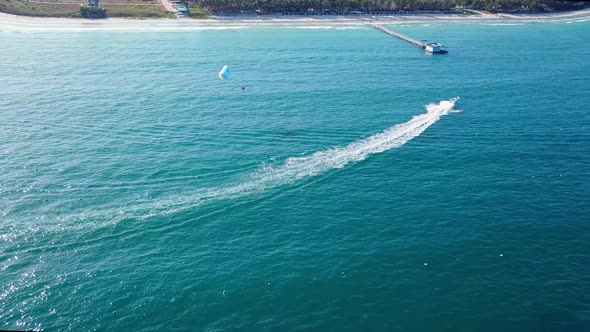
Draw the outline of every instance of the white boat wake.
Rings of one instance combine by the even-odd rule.
[[[320,151],[307,156],[287,158],[283,164],[262,167],[251,175],[245,177],[241,183],[228,186],[196,191],[187,195],[171,196],[163,199],[129,202],[125,204],[123,208],[115,208],[99,211],[91,211],[74,215],[59,217],[57,221],[64,227],[68,228],[74,224],[80,227],[91,224],[92,228],[114,224],[125,219],[145,220],[152,217],[166,215],[188,210],[213,201],[218,201],[238,198],[296,182],[308,178],[364,160],[370,156],[400,147],[412,139],[418,136],[442,117],[452,112],[459,97],[426,106],[427,112],[421,115],[415,116],[407,122],[393,126],[382,132],[341,147],[336,147]],[[75,220],[84,222],[71,222]]]

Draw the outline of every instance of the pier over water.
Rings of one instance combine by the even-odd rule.
[[[371,24],[372,27],[377,30],[389,35],[405,41],[413,44],[431,53],[440,53],[442,54],[449,52],[443,48],[441,44],[435,43],[428,43],[420,41],[388,29],[376,24]]]

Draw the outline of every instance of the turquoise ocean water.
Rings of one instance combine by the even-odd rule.
[[[437,40],[449,46],[449,55],[431,56],[415,47],[365,27],[257,27],[176,32],[148,31],[38,32],[34,33],[0,32],[0,329],[34,329],[55,331],[590,331],[590,65],[590,21],[521,24],[443,23],[400,25],[394,28],[417,39]],[[232,67],[233,81],[221,82],[216,74],[225,63]],[[456,95],[462,97],[453,110],[448,101]]]

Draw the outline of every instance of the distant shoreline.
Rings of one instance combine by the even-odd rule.
[[[557,21],[581,19],[590,19],[590,8],[576,11],[541,14],[493,14],[474,11],[472,15],[456,14],[430,14],[406,16],[385,15],[381,16],[362,15],[352,16],[323,16],[317,17],[301,16],[264,15],[213,16],[207,19],[152,19],[112,18],[93,20],[78,18],[54,18],[19,16],[0,12],[0,31],[25,31],[100,30],[177,30],[181,31],[187,29],[232,27],[236,28],[257,25],[365,25],[371,23],[394,24],[436,22],[483,22],[488,21],[497,23],[504,22],[532,22]]]

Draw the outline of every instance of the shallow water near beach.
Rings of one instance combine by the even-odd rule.
[[[131,331],[590,331],[590,88],[590,21],[509,24],[465,23],[404,24],[390,27],[416,39],[443,42],[451,53],[432,56],[409,44],[364,26],[285,26],[167,32],[155,31],[28,32],[0,32],[0,329]],[[216,75],[225,64],[232,68],[233,80],[221,82]]]

